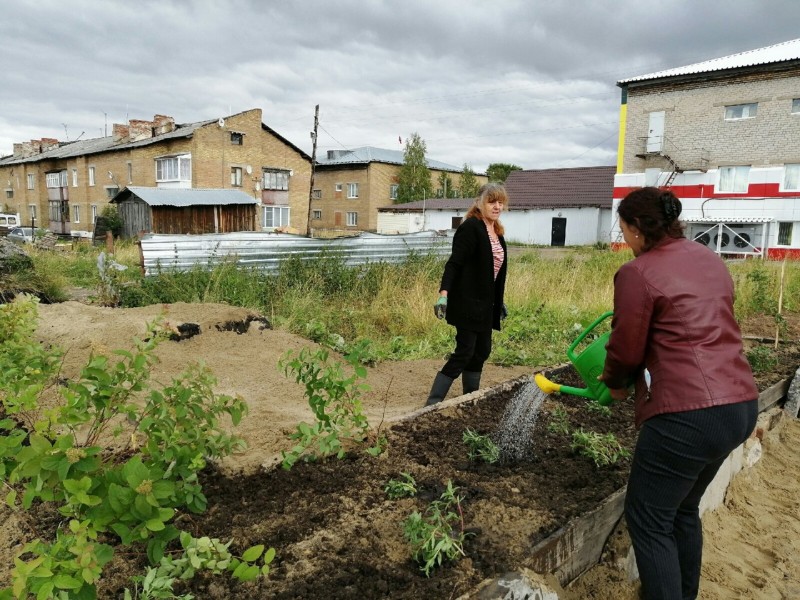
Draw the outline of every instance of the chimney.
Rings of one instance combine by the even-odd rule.
[[[112,133],[113,139],[115,143],[120,143],[128,141],[129,131],[128,126],[120,124],[114,123],[112,129]]]
[[[59,141],[54,138],[41,138],[41,152],[45,152],[59,147]]]
[[[154,135],[160,135],[171,132],[175,129],[175,121],[173,117],[164,115],[154,115],[153,122]]]
[[[153,136],[153,122],[144,120],[129,120],[129,141],[132,142],[152,138]]]

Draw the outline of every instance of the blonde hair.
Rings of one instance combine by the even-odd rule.
[[[506,209],[509,204],[507,192],[502,184],[496,183],[487,183],[480,188],[475,202],[468,211],[465,218],[475,217],[480,218],[483,216],[482,209],[490,200],[501,201]],[[504,235],[504,227],[498,219],[495,223],[495,230],[498,235]]]

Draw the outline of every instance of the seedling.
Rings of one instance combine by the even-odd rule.
[[[553,433],[556,434],[568,435],[570,431],[568,413],[563,407],[556,407],[551,414],[551,419],[548,425],[548,430]]]
[[[406,472],[402,472],[399,480],[391,479],[386,485],[384,489],[389,499],[393,500],[408,497],[414,497],[417,492],[417,488],[416,483],[412,475]]]
[[[487,436],[481,435],[469,428],[464,431],[462,439],[469,449],[469,459],[472,461],[481,460],[491,464],[497,462],[500,458],[500,448]]]
[[[619,459],[630,456],[630,452],[626,449],[622,447],[616,437],[613,433],[601,434],[590,431],[584,431],[582,428],[572,433],[572,449],[580,455],[591,458],[595,463],[599,467],[615,464]]]

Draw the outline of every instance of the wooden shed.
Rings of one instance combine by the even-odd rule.
[[[141,233],[184,234],[224,233],[242,231],[256,231],[257,206],[261,201],[239,190],[225,189],[179,189],[144,187],[127,187],[120,191],[110,202],[116,204],[123,224],[122,237],[135,237]]]

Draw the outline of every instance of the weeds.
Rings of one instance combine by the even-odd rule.
[[[463,432],[462,440],[468,446],[468,456],[471,461],[475,461],[480,460],[491,464],[499,461],[500,457],[500,448],[493,442],[489,436],[481,435],[469,428]]]
[[[582,429],[572,432],[572,450],[578,454],[592,459],[597,467],[601,467],[615,464],[622,458],[626,458],[630,456],[630,452],[620,445],[619,441],[613,433],[601,434],[590,431],[586,431]]]
[[[388,498],[393,500],[408,497],[414,497],[417,492],[416,482],[412,475],[406,472],[400,473],[400,479],[391,479],[384,488],[384,490]]]

